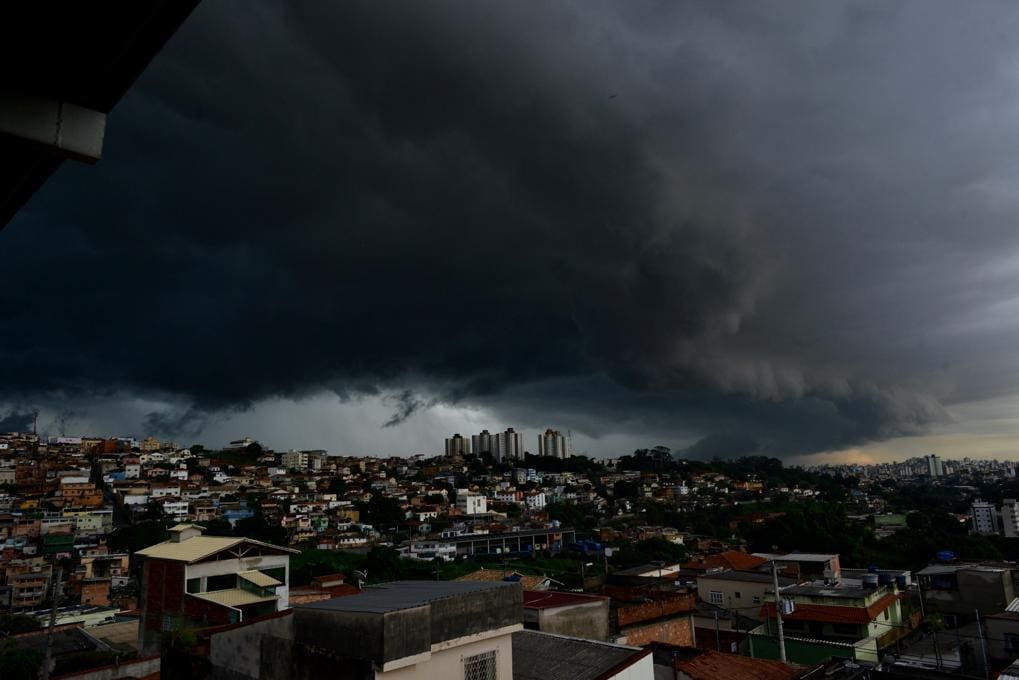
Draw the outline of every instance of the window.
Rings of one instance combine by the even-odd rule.
[[[723,594],[719,591],[709,591],[709,603],[717,605],[723,605]]]
[[[753,596],[752,601],[752,603],[756,605],[761,604],[761,597],[759,596]]]
[[[1005,632],[1004,634],[1005,648],[1009,653],[1014,654],[1019,653],[1019,634]]]
[[[201,578],[193,578],[186,581],[186,593],[199,593],[201,589]]]
[[[740,599],[741,595],[739,591],[735,591],[734,593],[734,597],[737,599]]]
[[[211,576],[207,577],[206,582],[208,592],[237,588],[237,574],[227,574]]]
[[[487,652],[463,658],[464,672],[464,680],[497,680],[496,650]]]

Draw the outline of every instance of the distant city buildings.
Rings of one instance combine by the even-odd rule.
[[[932,477],[940,477],[944,475],[943,462],[939,457],[933,454],[925,456],[928,467],[928,474]]]
[[[545,432],[538,436],[538,452],[540,456],[545,456],[563,459],[570,457],[569,444],[568,439],[563,436],[561,432],[551,429],[546,429]]]
[[[504,432],[494,435],[495,443],[495,449],[493,453],[497,461],[502,462],[508,460],[523,460],[525,451],[524,450],[522,434],[516,431],[512,428],[509,428]]]
[[[471,444],[471,440],[464,437],[458,433],[445,440],[445,455],[448,457],[462,457],[472,452]]]
[[[481,455],[485,453],[494,454],[495,446],[494,441],[496,440],[486,428],[482,432],[471,437],[471,445],[474,453]]]

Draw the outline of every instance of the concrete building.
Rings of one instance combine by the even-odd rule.
[[[944,475],[943,463],[940,457],[933,454],[931,454],[924,457],[927,465],[927,472],[930,477],[940,477]]]
[[[998,516],[995,507],[992,503],[978,499],[973,502],[971,507],[972,523],[972,532],[976,534],[991,535],[999,533],[998,524]]]
[[[1015,564],[977,563],[933,564],[915,573],[927,613],[947,614],[966,620],[973,619],[976,608],[983,612],[1001,612],[1016,597],[1015,580],[1019,573]]]
[[[728,609],[745,609],[744,613],[749,616],[764,618],[763,611],[752,607],[760,607],[773,592],[773,578],[772,573],[735,571],[721,571],[723,572],[706,573],[697,577],[697,593],[699,600]],[[779,577],[779,588],[795,586],[798,580],[786,577]]]
[[[458,489],[456,503],[458,509],[462,512],[469,515],[483,514],[487,512],[487,498],[482,494],[470,491],[466,489]]]
[[[487,453],[490,454],[495,454],[495,437],[486,429],[481,432],[471,437],[471,445],[474,453],[479,454]]]
[[[538,436],[538,454],[541,456],[546,456],[564,459],[569,457],[571,453],[568,449],[568,439],[561,434],[558,430],[546,429],[546,431]]]
[[[911,631],[911,623],[903,618],[899,595],[893,586],[861,587],[840,587],[799,585],[781,589],[781,596],[790,608],[782,613],[787,657],[790,662],[811,665],[835,656],[849,658],[859,662],[877,662],[882,652]],[[749,633],[751,656],[773,659],[778,658],[776,618],[776,606],[770,596],[762,607],[766,622]]]
[[[517,582],[400,581],[376,585],[354,595],[310,602],[247,624],[223,627],[210,633],[211,676],[236,680],[316,680],[335,677],[340,680],[411,679],[520,680],[654,680],[650,653],[637,648],[522,629],[522,590]]]
[[[445,439],[445,453],[446,457],[462,457],[472,452],[471,447],[471,441],[458,433],[450,437]]]
[[[587,639],[605,641],[610,637],[609,615],[610,611],[610,598],[599,596],[568,592],[546,591],[524,591],[524,625],[526,629]]]
[[[295,469],[304,470],[309,467],[309,453],[302,451],[289,451],[281,455],[281,463],[284,468],[288,469]]]
[[[803,581],[810,580],[823,580],[832,583],[837,583],[841,578],[840,556],[838,554],[794,553],[753,553],[754,556],[770,561],[774,561],[783,575]]]
[[[497,461],[501,462],[509,460],[523,460],[525,451],[523,444],[523,438],[521,433],[517,432],[512,428],[508,428],[505,432],[494,434],[494,449],[493,454]]]
[[[288,607],[289,556],[299,551],[244,538],[202,536],[203,528],[193,524],[179,524],[170,529],[171,539],[136,552],[144,559],[141,583],[141,603],[142,617],[139,629],[139,649],[144,654],[158,651],[162,632],[180,627],[202,627],[235,623],[277,612]]]
[[[1010,538],[1014,538],[1019,537],[1019,500],[1006,498],[1003,501],[1001,516],[1004,535]]]
[[[294,609],[292,637],[262,637],[260,680],[317,680],[322,677],[367,678],[431,679],[435,678],[506,679],[514,678],[512,637],[522,626],[522,598],[519,583],[477,583],[450,581],[399,581],[375,586],[356,595],[302,605]],[[342,676],[335,675],[338,666],[344,669]]]

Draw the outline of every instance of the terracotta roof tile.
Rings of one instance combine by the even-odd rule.
[[[693,560],[683,565],[684,568],[693,569],[714,569],[719,568],[740,571],[754,570],[768,560],[739,551],[732,550],[717,554],[707,556],[699,560]]]
[[[675,667],[687,675],[693,680],[794,680],[802,669],[779,661],[751,658],[708,650],[692,659],[677,661]]]

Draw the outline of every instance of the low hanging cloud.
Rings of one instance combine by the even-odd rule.
[[[393,414],[380,425],[394,429],[438,404],[483,405],[525,424],[572,423],[591,438],[625,432],[698,442],[692,449],[801,454],[920,432],[947,419],[944,404],[1009,392],[1017,365],[1008,305],[1019,283],[1019,243],[1010,188],[1019,169],[1006,151],[1019,136],[1012,100],[1015,8],[985,4],[959,17],[950,3],[822,5],[815,3],[473,3],[297,5],[202,3],[113,114],[101,165],[63,168],[0,237],[0,384],[7,400],[57,401],[112,390],[171,403],[142,420],[152,432],[198,436],[212,419],[278,396],[297,399],[327,387],[341,397],[385,394]]]
[[[32,432],[38,412],[34,410],[13,410],[5,413],[0,413],[0,432]]]

